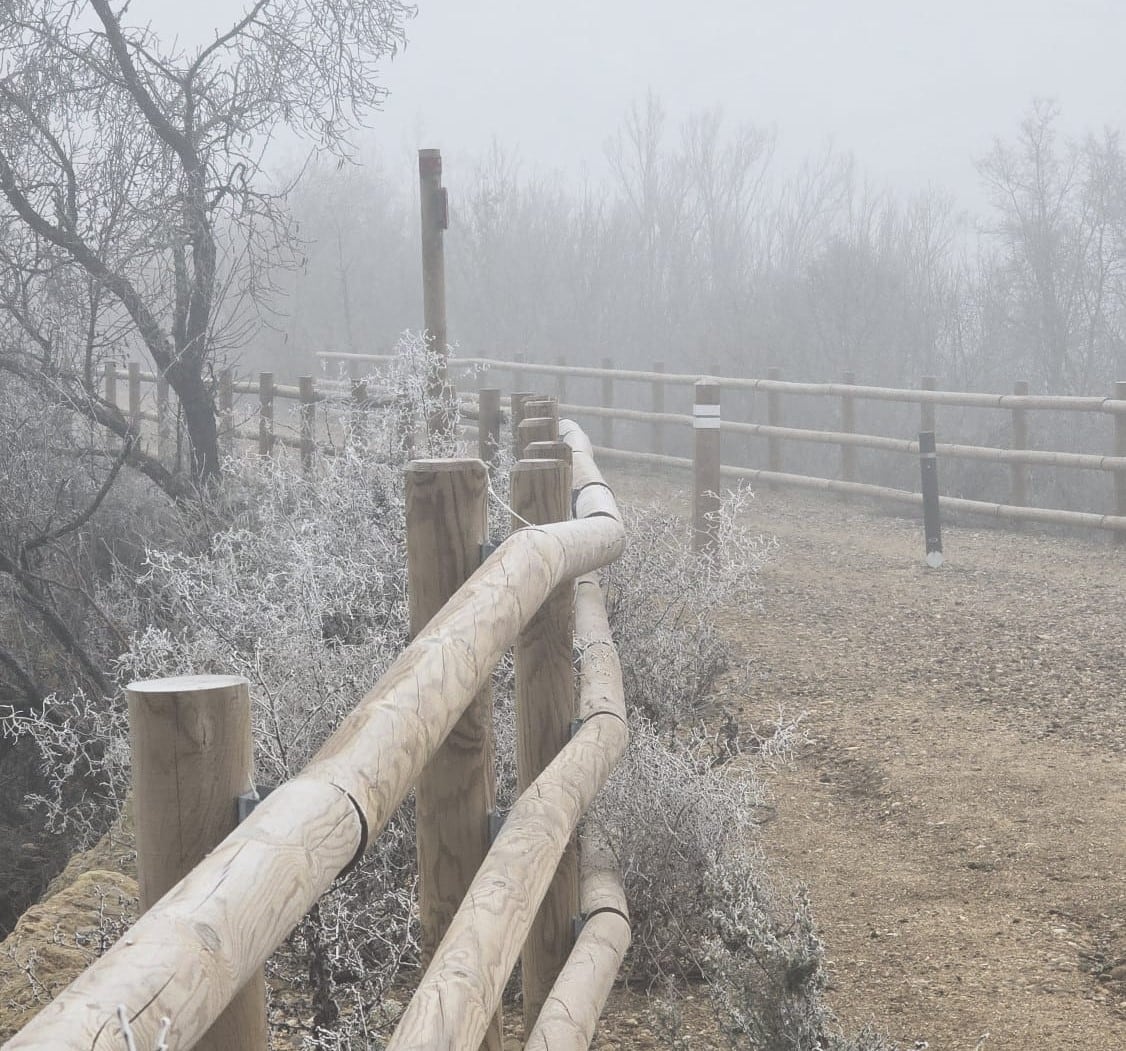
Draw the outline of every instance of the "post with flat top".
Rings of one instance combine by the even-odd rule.
[[[300,455],[303,474],[308,475],[313,471],[315,451],[315,443],[314,439],[316,402],[315,384],[313,376],[301,376],[299,380],[300,424]]]
[[[1026,464],[1014,462],[1011,465],[1011,479],[1010,504],[1022,507],[1028,504],[1028,468]],[[1016,450],[1028,450],[1029,444],[1027,410],[1020,407],[1012,408],[1012,420],[1011,449]],[[1018,396],[1026,396],[1030,393],[1028,381],[1017,381],[1014,386],[1014,394]]]
[[[665,382],[661,380],[654,380],[651,386],[651,411],[655,414],[663,414],[665,410]],[[663,424],[659,421],[654,421],[652,425],[651,440],[651,451],[655,454],[660,455],[664,453],[663,436]],[[653,366],[653,373],[665,373],[665,362],[655,362]]]
[[[923,501],[925,544],[926,553],[925,560],[930,567],[937,568],[943,564],[941,533],[940,508],[937,468],[937,459],[935,433],[931,431],[919,432],[918,439],[921,469],[921,485]]]
[[[575,712],[573,653],[574,615],[574,584],[567,581],[554,590],[520,634],[515,649],[518,789],[522,792],[538,777],[569,739]],[[578,855],[573,841],[561,861],[521,953],[525,1031],[529,1033],[573,945],[573,921],[579,910]],[[528,523],[539,525],[569,519],[571,500],[568,465],[563,461],[538,459],[519,462],[511,473],[511,504],[519,518],[513,521],[514,531]]]
[[[423,298],[425,339],[428,351],[427,376],[428,395],[434,409],[428,422],[431,434],[446,435],[451,428],[453,415],[448,404],[451,392],[448,382],[448,346],[444,254],[444,232],[448,227],[448,195],[442,184],[442,164],[441,151],[437,149],[419,149],[418,156],[420,187]]]
[[[493,771],[492,688],[484,686],[421,774],[416,786],[417,840],[420,915],[423,965],[431,958],[489,848],[489,816],[496,803]],[[435,459],[411,461],[406,470],[406,513],[409,615],[413,639],[479,566],[487,533],[488,472],[482,461],[473,459]],[[501,1015],[499,1009],[492,1019],[482,1046],[490,1051],[502,1051]]]
[[[132,803],[136,836],[140,908],[146,911],[218,845],[238,824],[238,797],[254,798],[249,684],[242,676],[190,676],[133,682],[126,688],[133,759]],[[265,1051],[267,1044],[265,974],[260,969],[239,992],[196,1046],[197,1051]]]
[[[234,431],[234,383],[233,370],[230,366],[220,372],[219,405],[219,431],[221,452],[225,456],[233,455]]]
[[[782,427],[781,394],[775,390],[767,390],[767,422],[770,427]],[[771,435],[768,439],[768,470],[772,472],[781,472],[781,439]],[[779,367],[769,367],[767,377],[769,381],[780,381],[783,373]]]
[[[269,456],[273,454],[274,446],[274,374],[270,372],[261,372],[259,378],[259,454],[263,456]]]
[[[855,397],[850,393],[844,393],[841,398],[840,414],[841,418],[841,432],[847,434],[854,434],[856,430],[855,409]],[[840,452],[841,456],[841,472],[842,480],[849,482],[856,482],[856,450],[854,446],[847,444],[842,444]],[[845,371],[842,378],[842,384],[846,386],[852,386],[856,384],[855,373],[851,371]]]
[[[478,390],[478,434],[479,458],[488,465],[495,465],[500,448],[501,432],[501,392],[499,388],[483,387]]]
[[[693,550],[709,552],[714,551],[718,544],[718,528],[717,513],[719,508],[721,445],[720,389],[718,384],[710,380],[698,380],[695,385],[695,396],[693,414],[694,440],[694,485]]]

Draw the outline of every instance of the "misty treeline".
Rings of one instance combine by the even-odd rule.
[[[593,364],[608,356],[620,367],[649,368],[655,360],[687,371],[720,367],[728,375],[762,375],[770,365],[783,365],[788,379],[829,380],[851,368],[862,382],[911,385],[933,373],[945,387],[1008,390],[1015,379],[1027,379],[1035,392],[1094,393],[1126,374],[1126,160],[1117,130],[1068,137],[1055,104],[1038,101],[976,164],[990,207],[973,216],[941,189],[907,197],[868,179],[850,154],[827,148],[789,172],[775,158],[775,132],[726,119],[718,110],[695,113],[676,126],[653,96],[631,109],[607,145],[608,178],[584,185],[538,172],[496,142],[473,164],[447,161],[452,211],[447,247],[450,329],[462,353]],[[310,350],[385,351],[400,330],[418,323],[417,208],[400,169],[383,161],[360,168],[307,170],[291,201],[305,247],[304,265],[288,276],[287,320],[259,344],[298,366]]]

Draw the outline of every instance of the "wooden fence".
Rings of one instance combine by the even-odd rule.
[[[596,573],[620,554],[626,537],[617,506],[595,463],[590,443],[576,425],[553,415],[514,421],[517,435],[535,430],[560,458],[525,460],[514,467],[512,497],[519,528],[485,558],[487,470],[480,460],[414,461],[407,471],[408,563],[413,641],[298,776],[274,790],[236,825],[234,792],[248,798],[249,727],[231,708],[246,687],[240,680],[159,680],[130,686],[140,881],[145,912],[119,941],[3,1047],[16,1049],[205,1048],[263,1050],[265,1035],[262,964],[323,893],[358,860],[411,788],[416,787],[424,974],[389,1043],[389,1049],[501,1049],[498,1011],[507,978],[522,955],[527,1049],[586,1048],[629,941],[628,915],[619,874],[599,844],[575,841],[579,820],[625,750],[628,735],[621,676]],[[490,684],[494,665],[510,645],[516,654],[519,797],[494,836]],[[236,740],[220,740],[221,763],[236,762],[221,775],[202,758],[221,724]],[[184,857],[186,874],[168,872],[169,841]],[[131,371],[130,411],[140,416],[138,370]],[[296,388],[303,407],[313,403],[311,383]]]
[[[841,383],[804,383],[784,381],[779,369],[771,369],[767,378],[707,377],[716,387],[714,417],[722,434],[755,437],[766,442],[761,466],[727,462],[721,466],[722,476],[780,486],[821,490],[903,505],[922,505],[921,493],[874,483],[859,476],[856,451],[864,448],[918,458],[918,434],[907,437],[865,433],[858,419],[860,402],[907,403],[919,406],[919,432],[936,430],[936,409],[942,406],[1010,413],[1012,442],[1009,448],[938,441],[939,459],[982,461],[1009,467],[1009,490],[994,501],[941,496],[941,507],[1010,522],[1030,522],[1105,530],[1126,541],[1126,382],[1117,382],[1108,397],[1029,395],[1026,384],[1018,383],[1011,395],[938,390],[934,377],[924,378],[919,389],[855,385],[850,374]],[[701,428],[700,403],[687,392],[698,387],[701,375],[667,373],[659,363],[650,371],[547,364],[485,358],[464,358],[450,360],[451,373],[460,365],[475,372],[475,385],[495,370],[508,374],[514,390],[520,391],[531,377],[551,377],[562,414],[599,422],[598,455],[641,463],[692,468],[695,458],[665,455],[671,434]],[[1029,489],[1028,468],[1082,469],[1103,474],[1110,512],[1035,506]],[[1030,413],[1045,410],[1085,416],[1100,415],[1108,420],[1106,447],[1101,451],[1067,452],[1031,448]],[[838,446],[839,464],[836,478],[783,470],[786,443]],[[834,404],[838,425],[830,428],[799,428],[785,425],[785,400],[789,398],[811,398]],[[766,421],[742,421],[719,416],[720,398],[738,391],[765,394]],[[647,448],[623,448],[613,427],[616,421],[648,425]],[[567,397],[571,380],[598,380],[598,404],[577,403]],[[321,353],[321,361],[347,363],[350,368],[379,366],[388,356]],[[649,409],[630,409],[615,403],[627,383],[649,401]],[[683,412],[669,412],[666,407],[679,395]]]

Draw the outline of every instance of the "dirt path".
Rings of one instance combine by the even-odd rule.
[[[947,527],[947,565],[937,572],[921,566],[919,525],[819,498],[767,491],[755,499],[753,518],[780,542],[778,556],[763,576],[765,613],[735,614],[728,623],[742,650],[757,663],[758,695],[745,699],[749,711],[807,710],[808,745],[776,781],[778,815],[767,829],[767,850],[790,876],[808,885],[833,965],[833,1003],[849,1031],[870,1019],[903,1044],[945,1051],[1043,1048],[1100,1051],[1126,1047],[1126,554],[1106,543]],[[619,484],[624,500],[651,503],[655,484]]]

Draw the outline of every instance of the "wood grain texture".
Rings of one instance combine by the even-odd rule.
[[[140,1044],[154,1045],[162,1016],[172,1019],[169,1049],[190,1048],[368,839],[379,831],[488,678],[495,663],[547,596],[562,582],[606,565],[620,554],[625,538],[620,521],[604,516],[525,529],[507,539],[428,624],[320,750],[303,773],[274,792],[195,869],[158,902],[100,961],[92,966],[5,1047],[77,1049],[120,1047],[114,1020],[117,1003],[125,1002]],[[520,812],[531,816],[512,825],[514,833],[531,835],[556,813],[564,817],[560,854],[574,826],[569,817],[578,804],[585,806],[625,744],[625,727],[619,720],[599,718],[588,723],[544,776],[567,756],[561,768]],[[490,1004],[467,1048],[478,1047],[500,996]],[[543,886],[530,909],[535,910],[558,859],[556,855],[542,874]],[[531,913],[513,941],[513,961],[531,921]],[[530,859],[551,857],[556,839]]]
[[[573,655],[573,583],[567,580],[554,590],[521,632],[515,647],[517,754],[518,789],[522,792],[535,780],[568,741],[575,710]],[[572,921],[578,914],[578,858],[575,843],[569,843],[525,942],[521,970],[525,1031],[529,1030],[572,947]],[[512,506],[518,517],[512,527],[519,530],[526,521],[537,525],[566,520],[570,514],[570,469],[560,460],[524,460],[514,466],[510,476]],[[532,421],[525,419],[521,425],[522,431]]]
[[[226,676],[196,676],[133,682],[127,689],[133,770],[132,800],[138,859],[138,881],[141,911],[147,911],[231,832],[237,824],[236,798],[252,789],[253,757],[249,687],[246,678]],[[196,1046],[202,1051],[265,1051],[267,1039],[265,977],[261,969],[253,974]]]
[[[531,417],[526,415],[518,426],[518,436],[517,440],[521,451],[521,458],[527,458],[527,446],[532,443],[552,441],[558,439],[558,421],[550,417],[542,416]],[[526,413],[531,402],[526,402],[524,408]]]
[[[353,858],[363,842],[363,828],[355,807],[344,793],[330,785],[297,779],[278,788],[205,859],[143,915],[109,951],[69,986],[4,1047],[6,1051],[32,1049],[59,1051],[121,1051],[123,1046],[116,1019],[117,1004],[124,1004],[139,1048],[155,1048],[162,1017],[170,1018],[169,1051],[193,1047],[239,990],[260,969],[268,955]]]
[[[618,761],[627,743],[627,727],[617,718],[598,716],[587,722],[535,782],[516,802],[388,1045],[388,1051],[469,1051],[476,1046],[498,1002],[538,909],[577,822]]]
[[[416,785],[417,844],[422,963],[429,962],[490,846],[488,817],[495,804],[492,689],[488,682],[478,693],[421,774]],[[479,566],[487,529],[488,470],[480,460],[426,460],[410,463],[406,475],[406,506],[410,632],[414,637]],[[497,1051],[503,1046],[501,1012],[499,1008],[481,1046]]]
[[[590,1046],[600,1017],[631,940],[630,922],[615,912],[600,912],[586,921],[568,959],[544,1004],[534,1028],[530,1031],[523,1051],[586,1051]]]

